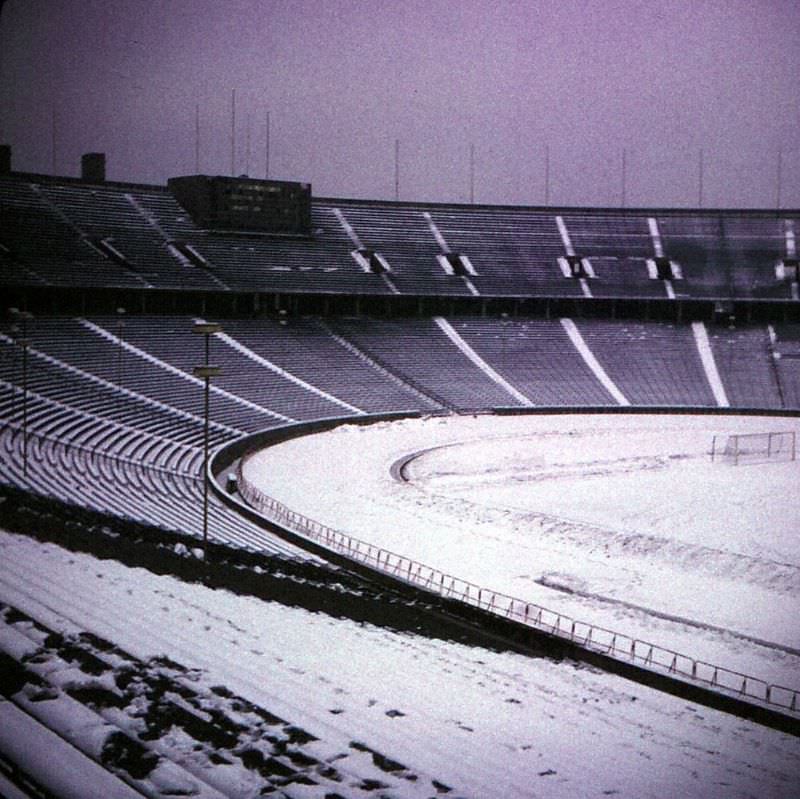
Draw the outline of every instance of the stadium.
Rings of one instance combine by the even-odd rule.
[[[350,0],[0,2],[0,758],[0,796],[70,799],[149,797],[336,799],[658,797],[797,799],[800,759],[800,572],[796,494],[800,424],[800,291],[796,7],[786,2],[723,4],[413,0],[379,5]]]
[[[792,794],[797,722],[795,439],[800,397],[796,212],[511,207],[359,201],[313,197],[307,184],[197,176],[158,186],[107,182],[101,155],[89,154],[80,179],[14,172],[9,147],[0,186],[3,282],[10,305],[2,330],[4,517],[36,538],[5,537],[3,658],[11,675],[9,728],[41,728],[123,780],[134,795],[250,796],[266,789],[287,796],[539,795],[575,795],[581,777],[542,761],[522,718],[545,713],[556,736],[576,736],[588,697],[623,742],[584,766],[604,791],[647,795],[641,779],[621,768],[617,747],[646,727],[657,739],[646,757],[681,758],[686,729],[725,739],[726,760],[698,766],[699,784],[681,770],[683,795],[710,794],[710,772],[725,796],[725,774],[752,767],[746,750],[763,739],[758,775],[775,796]],[[228,625],[253,642],[249,661],[209,617],[205,633],[163,614],[226,616]],[[610,484],[615,500],[588,513],[585,480]],[[622,517],[643,491],[656,500],[652,509]],[[532,559],[526,588],[513,578],[522,556]],[[688,533],[687,513],[720,521]],[[289,662],[258,636],[265,625]],[[692,499],[680,485],[684,474],[702,491]],[[155,673],[166,685],[157,701],[150,696]],[[637,702],[636,714],[604,707]],[[125,692],[136,662],[138,691]],[[109,595],[94,584],[102,578],[116,585]],[[735,500],[744,491],[751,513]]]

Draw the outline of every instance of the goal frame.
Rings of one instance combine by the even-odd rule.
[[[711,457],[712,462],[723,461],[739,465],[743,463],[790,462],[797,460],[797,453],[796,432],[790,430],[753,433],[734,433],[714,435],[712,440]],[[766,446],[757,447],[747,446],[748,442],[755,442],[761,439]],[[784,442],[788,442],[788,446],[784,446]]]

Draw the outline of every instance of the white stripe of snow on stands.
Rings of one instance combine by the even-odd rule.
[[[664,285],[667,296],[670,299],[675,299],[676,297],[675,293],[674,288],[670,280],[664,280]]]
[[[787,257],[791,258],[795,258],[797,255],[796,242],[796,238],[792,220],[786,220],[785,231]]]
[[[729,402],[713,354],[704,322],[692,322],[692,329],[697,347],[706,376],[718,406],[723,407],[729,407]]]
[[[575,256],[575,252],[565,223],[562,216],[558,215],[555,219],[561,238],[568,256]]]
[[[351,240],[357,249],[364,249],[362,242],[352,226],[346,218],[340,208],[334,207],[332,211]]]
[[[227,334],[223,333],[215,333],[217,338],[246,357],[274,372],[287,380],[312,393],[353,413],[360,415],[365,415],[365,411],[342,400],[308,383],[256,353]]]
[[[661,237],[656,218],[652,217],[648,217],[648,225],[653,244],[655,256],[659,258],[664,257],[664,254]]]
[[[475,365],[497,384],[523,405],[529,407],[533,407],[533,402],[498,373],[482,358],[473,349],[443,317],[435,317],[434,320],[440,328],[456,347]]]
[[[770,341],[770,346],[773,348],[777,345],[777,335],[773,325],[769,324],[767,327],[768,336]],[[775,357],[773,352],[773,358]]]
[[[423,216],[426,220],[433,235],[443,252],[448,255],[451,251],[447,243],[435,222],[434,222],[430,213],[426,211],[423,212]]]
[[[583,295],[588,298],[592,298],[592,295],[590,287],[586,279],[582,277],[578,280],[581,287]]]
[[[573,344],[587,365],[606,389],[620,405],[625,406],[631,405],[629,401],[599,363],[572,320],[568,318],[561,318],[561,323]]]
[[[149,405],[200,424],[204,424],[203,418],[121,386],[94,375],[29,346],[28,353],[70,373],[77,375],[93,383],[110,389]],[[244,436],[244,431],[210,419],[210,425],[217,429],[223,430],[237,436]],[[0,340],[10,344],[14,340],[0,332]],[[116,343],[116,336],[112,337]]]
[[[127,351],[165,370],[199,386],[204,385],[204,381],[191,375],[124,340],[120,341],[119,337],[96,324],[83,318],[77,320],[89,330],[111,342],[116,346],[121,346]],[[211,384],[210,390],[216,394],[248,408],[267,415],[275,419],[291,423],[296,420],[266,408]],[[244,432],[226,425],[218,425],[226,428],[240,435]],[[192,418],[202,420],[202,418],[191,414],[186,414]],[[106,383],[115,388],[119,388],[115,384]],[[172,406],[163,406],[172,409]]]
[[[465,276],[461,276],[468,289],[473,296],[480,296],[479,292],[472,282]]]

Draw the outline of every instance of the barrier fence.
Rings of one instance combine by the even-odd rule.
[[[800,690],[769,683],[759,678],[700,660],[667,648],[567,616],[538,605],[479,586],[385,549],[360,540],[306,517],[267,495],[244,478],[241,460],[237,467],[238,490],[245,501],[271,521],[354,561],[446,599],[452,599],[574,644],[590,651],[719,691],[795,713],[800,713]]]

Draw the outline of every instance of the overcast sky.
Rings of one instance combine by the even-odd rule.
[[[7,0],[0,16],[0,142],[12,144],[14,169],[50,173],[54,164],[58,174],[77,175],[82,152],[106,152],[108,179],[164,183],[169,176],[195,173],[195,116],[199,106],[201,173],[231,174],[231,90],[236,90],[235,173],[264,177],[266,114],[270,112],[270,177],[312,182],[315,195],[394,199],[395,193],[395,140],[399,140],[399,198],[409,200],[468,201],[470,197],[470,149],[473,145],[475,202],[529,204],[586,205],[621,205],[624,149],[626,205],[699,205],[701,151],[703,206],[775,207],[780,189],[782,207],[800,207],[800,11],[796,0],[348,0]]]

